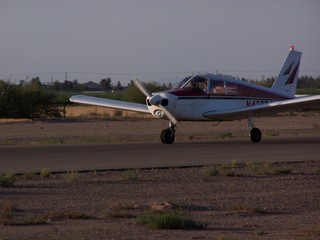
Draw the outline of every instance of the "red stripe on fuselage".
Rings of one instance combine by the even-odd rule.
[[[176,96],[181,97],[198,97],[202,98],[207,97],[209,98],[217,96],[218,97],[226,97],[236,98],[234,97],[243,98],[252,98],[273,99],[282,100],[290,98],[288,98],[278,94],[267,91],[262,90],[253,88],[247,86],[239,85],[237,94],[232,93],[228,95],[228,91],[226,91],[226,94],[222,94],[208,93],[199,88],[181,88],[183,89],[178,88],[169,90],[167,92]]]

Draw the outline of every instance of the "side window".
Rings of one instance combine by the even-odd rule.
[[[214,94],[221,95],[225,94],[224,82],[223,81],[211,80],[210,89],[210,94]]]
[[[237,84],[231,83],[227,83],[226,86],[226,95],[238,95],[238,91],[239,87]]]
[[[225,95],[238,95],[238,91],[239,87],[237,84],[231,83],[225,81],[217,80],[211,80],[210,90],[210,94]]]

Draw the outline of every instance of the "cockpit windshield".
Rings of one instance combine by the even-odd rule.
[[[186,77],[179,83],[177,87],[180,88],[182,88],[186,83],[187,82],[192,78],[195,76],[189,76],[187,77]]]
[[[207,84],[208,80],[204,77],[202,76],[196,75],[194,76],[190,76],[183,79],[178,86],[180,88],[197,88],[201,89],[205,91],[207,90]]]

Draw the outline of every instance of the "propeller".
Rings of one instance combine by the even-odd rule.
[[[152,96],[152,94],[139,82],[136,78],[135,80],[134,78],[133,83],[146,97],[151,98]]]
[[[161,110],[172,124],[174,125],[177,123],[177,119],[163,106],[161,104],[162,99],[160,95],[156,95],[152,96],[152,94],[145,88],[141,82],[134,78],[133,83],[149,100],[151,104],[156,106],[160,108]]]

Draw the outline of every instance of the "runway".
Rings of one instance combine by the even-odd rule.
[[[290,137],[286,138],[282,137],[273,137],[265,138],[262,143],[256,144],[252,143],[247,139],[229,139],[210,141],[200,141],[178,142],[171,145],[165,145],[157,142],[145,143],[121,143],[82,145],[56,145],[34,146],[4,146],[0,147],[0,173],[16,173],[39,172],[43,169],[48,169],[52,172],[76,170],[78,171],[95,170],[103,170],[137,168],[175,167],[194,166],[231,163],[231,161],[237,161],[238,163],[257,162],[280,162],[303,161],[316,161],[320,160],[320,136],[314,137]]]

